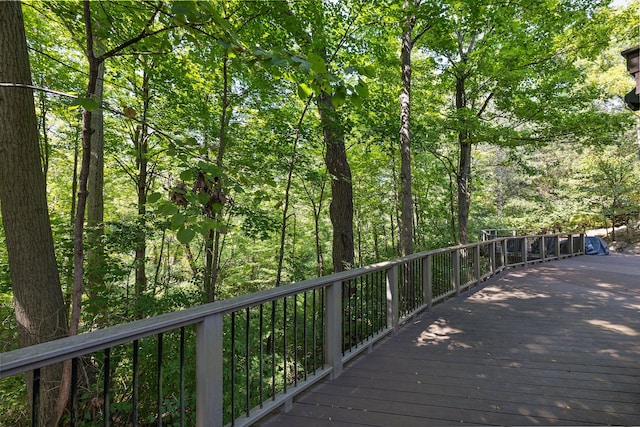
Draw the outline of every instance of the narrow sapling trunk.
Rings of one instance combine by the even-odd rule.
[[[137,157],[136,161],[137,171],[136,184],[138,217],[135,256],[135,287],[136,309],[136,317],[140,318],[144,317],[143,309],[140,305],[141,297],[147,289],[146,262],[147,251],[146,216],[146,209],[148,190],[148,160],[147,156],[148,150],[149,132],[147,120],[148,111],[150,106],[149,73],[145,61],[145,67],[143,71],[142,86],[143,107],[141,124],[137,129],[134,135],[134,143]]]
[[[292,150],[289,164],[286,189],[285,192],[285,200],[283,210],[281,225],[280,241],[278,263],[275,287],[277,287],[281,284],[284,259],[288,213],[290,201],[290,192],[297,153],[297,149],[302,123],[312,99],[311,96],[307,101],[304,109],[297,124],[295,136],[292,145]]]

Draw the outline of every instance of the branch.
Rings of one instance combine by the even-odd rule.
[[[430,29],[432,28],[432,24],[428,24],[411,40],[412,46]]]
[[[0,87],[10,87],[34,90],[42,92],[49,93],[70,98],[74,99],[78,99],[78,96],[68,93],[54,90],[40,87],[32,85],[16,83],[10,83],[0,82]]]
[[[494,96],[494,92],[492,91],[488,96],[484,102],[482,106],[479,110],[477,114],[477,117],[480,118],[480,117],[483,113],[487,107],[490,101],[493,97]]]
[[[156,7],[152,15],[148,20],[145,26],[138,35],[117,46],[104,54],[97,58],[99,62],[101,62],[111,57],[118,55],[121,51],[130,46],[145,38],[153,36],[172,29],[177,28],[177,25],[171,25],[152,32],[147,32],[147,28],[150,27],[155,20],[160,11],[159,7]],[[88,37],[89,40],[89,34]]]

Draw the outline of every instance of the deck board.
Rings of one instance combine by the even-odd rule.
[[[351,425],[374,426],[416,426],[466,424],[487,425],[640,425],[640,257],[613,254],[606,257],[585,256],[514,269],[457,298],[440,305],[414,319],[397,334],[376,346],[374,350],[347,366],[339,378],[319,384],[301,396],[289,412],[280,412],[260,422],[261,426],[332,426]]]

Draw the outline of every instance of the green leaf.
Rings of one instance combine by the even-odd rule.
[[[162,194],[158,192],[154,192],[147,197],[147,202],[151,203],[155,203],[159,201],[162,198]]]
[[[89,98],[78,97],[70,102],[69,107],[70,109],[74,109],[80,107],[81,107],[88,111],[94,111],[100,108],[99,103]]]
[[[204,192],[201,192],[197,194],[197,198],[200,203],[204,204],[208,203],[211,197],[208,193]]]
[[[358,107],[362,106],[362,99],[358,93],[357,92],[353,92],[351,95],[351,100],[354,105]]]
[[[365,76],[371,78],[375,78],[376,74],[375,69],[373,66],[364,66],[359,69],[359,71],[360,73]]]
[[[183,244],[187,244],[191,242],[195,236],[196,232],[193,229],[181,227],[178,231],[176,235],[179,242]]]
[[[355,88],[356,91],[361,98],[367,98],[369,94],[368,86],[363,80],[359,80],[359,81]]]
[[[185,223],[187,218],[185,214],[178,212],[172,216],[171,221],[170,227],[172,230],[176,230],[183,226]]]
[[[206,162],[200,161],[202,162],[198,162],[198,168],[207,174],[211,177],[220,176],[222,175],[222,169],[215,164],[213,163]]]
[[[187,170],[185,170],[180,173],[180,179],[184,181],[189,181],[193,179],[193,171],[189,169]]]
[[[299,98],[303,100],[305,100],[310,96],[311,92],[311,88],[307,85],[304,83],[302,83],[298,85],[298,90],[297,90]]]
[[[185,147],[186,146],[197,146],[199,145],[197,140],[193,137],[189,137],[184,140]]]
[[[337,108],[341,106],[345,103],[347,95],[347,92],[345,87],[341,85],[337,87],[336,87],[335,91],[333,95],[332,100],[333,105]]]
[[[327,72],[327,68],[324,59],[317,55],[312,52],[308,54],[308,59],[311,64],[311,70],[319,74],[326,74]]]
[[[159,206],[158,211],[159,213],[167,216],[176,214],[178,211],[178,207],[173,204],[169,202],[165,202]]]

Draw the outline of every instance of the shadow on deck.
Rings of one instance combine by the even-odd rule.
[[[584,256],[511,270],[464,295],[412,319],[410,324],[347,367],[339,378],[319,384],[297,399],[290,411],[278,413],[260,422],[260,426],[414,426],[464,424],[487,425],[640,425],[640,256],[614,254],[606,257]]]

